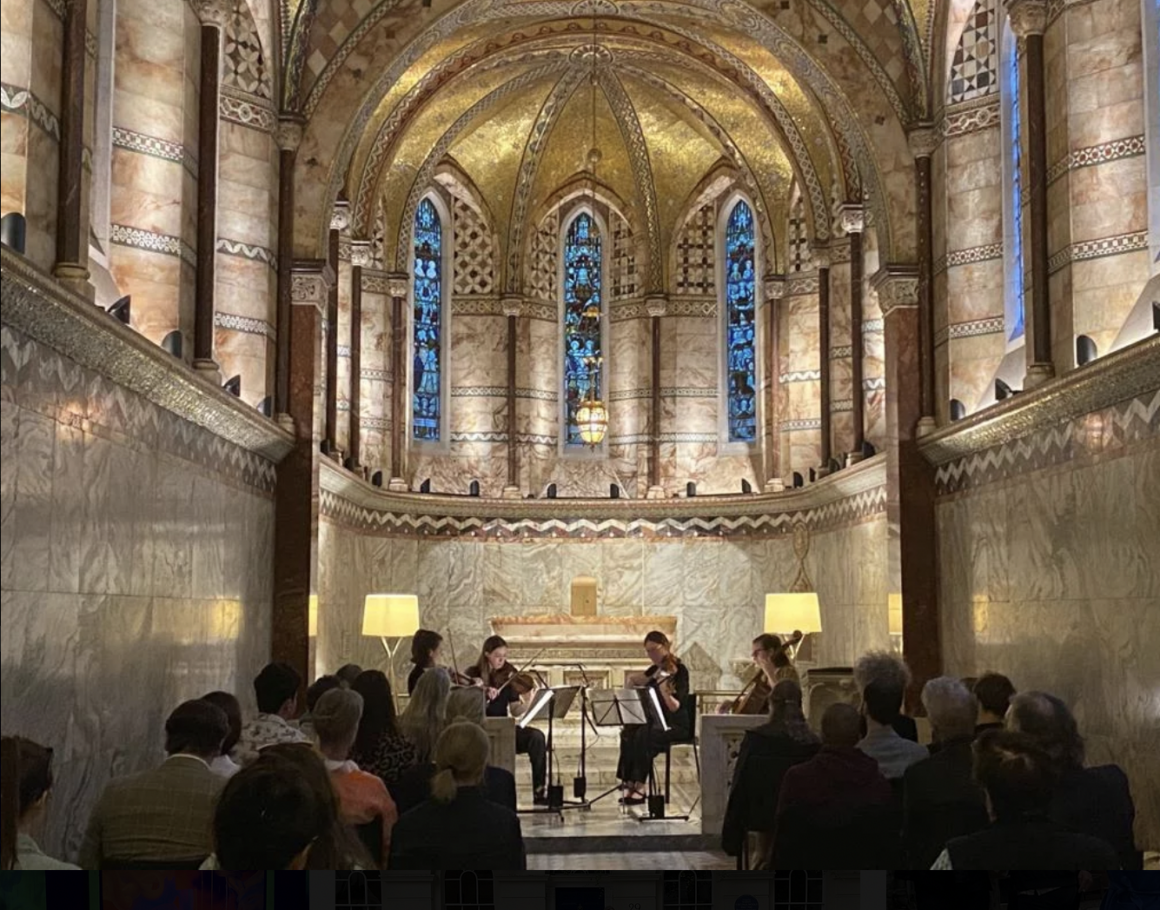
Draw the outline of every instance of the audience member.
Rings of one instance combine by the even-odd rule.
[[[917,762],[905,770],[904,781],[903,840],[909,868],[928,870],[949,839],[979,831],[988,825],[984,796],[972,776],[972,749],[977,713],[977,702],[961,681],[945,675],[928,681],[922,691],[922,701],[931,723],[935,741],[941,747],[929,757]]]
[[[371,840],[377,843],[380,853],[375,865],[384,866],[389,852],[391,830],[398,818],[397,810],[383,781],[376,775],[360,770],[356,763],[347,759],[357,733],[363,706],[362,696],[350,689],[337,688],[324,693],[315,707],[315,726],[319,746],[339,801],[341,816],[346,823],[357,827],[376,822],[381,828]]]
[[[391,788],[400,816],[430,797],[430,782],[435,773],[435,762],[426,762],[414,766]],[[482,689],[477,687],[460,687],[451,690],[447,704],[446,714],[450,721],[464,720],[483,727],[485,718],[486,696]],[[516,785],[513,774],[505,769],[488,764],[484,770],[484,777],[481,789],[486,798],[515,812],[517,807]]]
[[[350,687],[359,674],[363,672],[361,666],[353,663],[346,663],[334,673],[346,687]]]
[[[432,668],[430,672],[422,673],[400,719],[400,726],[403,733],[415,748],[416,761],[420,763],[433,760],[434,747],[445,725],[447,700],[450,692],[450,676],[444,668]]]
[[[737,761],[723,825],[722,838],[723,848],[728,855],[740,856],[744,850],[757,859],[752,864],[755,869],[763,867],[770,851],[782,778],[788,769],[813,757],[820,747],[820,741],[809,727],[802,710],[802,691],[797,681],[786,679],[775,683],[770,696],[770,718],[767,723],[746,732]],[[752,850],[748,850],[751,831],[754,841]]]
[[[432,630],[424,629],[419,629],[414,634],[411,645],[411,662],[413,666],[408,676],[407,685],[409,695],[413,693],[419,678],[426,669],[437,666],[440,651],[443,638],[440,634]]]
[[[4,736],[0,741],[0,844],[0,870],[76,870],[80,867],[46,856],[30,833],[38,824],[43,816],[53,784],[52,767],[53,750],[25,738]]]
[[[362,769],[379,776],[389,788],[408,770],[416,764],[415,746],[401,733],[389,682],[385,674],[378,670],[366,670],[357,677],[350,687],[363,698],[363,709],[351,757]]]
[[[228,732],[228,719],[219,707],[199,699],[181,704],[170,714],[165,725],[167,759],[158,767],[108,783],[91,814],[79,855],[82,867],[89,869],[120,865],[165,864],[171,867],[200,864],[211,853],[210,825],[216,801],[226,781],[208,766],[220,753],[220,747]]]
[[[349,688],[349,684],[340,679],[337,675],[327,674],[320,677],[307,687],[305,696],[306,710],[298,720],[297,727],[310,739],[316,738],[316,732],[313,725],[313,711],[318,701],[325,693],[337,688]]]
[[[466,721],[458,721],[448,726],[439,737],[435,750],[436,773],[431,784],[432,797],[400,819],[393,837],[390,864],[391,869],[415,869],[432,870],[465,869],[520,870],[527,868],[519,818],[515,813],[485,798],[481,788],[489,751],[488,737],[481,727]]]
[[[1120,862],[1111,846],[1100,839],[1071,831],[1048,817],[1056,776],[1051,757],[1040,749],[1033,738],[1019,733],[995,730],[984,732],[973,744],[975,780],[985,790],[991,824],[984,830],[950,840],[931,869],[987,870],[991,869],[1104,871],[1118,868]]]
[[[308,742],[310,737],[289,722],[298,714],[298,692],[301,682],[301,677],[294,668],[285,663],[277,662],[266,665],[254,680],[254,685],[258,714],[242,728],[241,735],[232,757],[240,766],[255,760],[261,748],[278,743],[291,742]]]
[[[1008,677],[994,672],[987,672],[969,687],[978,701],[979,711],[976,734],[988,729],[1002,729],[1011,698],[1015,695],[1016,690]]]
[[[861,722],[856,708],[843,702],[828,706],[822,718],[822,748],[812,759],[785,770],[780,790],[772,851],[774,869],[839,869],[894,868],[899,865],[898,826],[891,787],[879,769],[877,762],[857,748]]]
[[[241,710],[239,701],[233,694],[223,691],[215,691],[206,694],[200,699],[220,708],[226,714],[229,730],[221,746],[219,755],[210,763],[210,769],[228,779],[241,768],[229,755],[240,740],[242,724]]]
[[[1074,717],[1064,702],[1052,695],[1033,691],[1014,695],[1007,716],[1008,729],[1026,734],[1050,757],[1057,780],[1048,814],[1053,821],[1070,829],[1102,839],[1112,846],[1119,858],[1119,868],[1133,870],[1142,869],[1142,853],[1136,849],[1133,832],[1135,809],[1127,777],[1116,764],[1084,768],[1085,747]]]
[[[900,780],[909,766],[927,757],[929,753],[925,747],[900,735],[893,727],[900,714],[905,690],[910,681],[909,670],[901,658],[891,652],[880,651],[867,653],[857,663],[854,669],[855,683],[862,695],[862,710],[866,725],[866,732],[857,747],[876,760],[884,776],[889,780]]]

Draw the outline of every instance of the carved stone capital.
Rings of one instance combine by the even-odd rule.
[[[350,244],[350,259],[352,267],[368,267],[372,264],[371,246],[369,240],[352,240]]]
[[[289,151],[295,151],[301,142],[303,135],[303,123],[296,119],[283,117],[279,119],[274,131],[275,140],[280,150]]]
[[[313,306],[322,311],[326,306],[329,290],[334,285],[336,277],[333,267],[324,260],[296,260],[292,266],[291,289],[291,301],[293,305]]]
[[[501,297],[501,311],[505,317],[515,317],[519,318],[522,314],[523,306],[523,299],[522,295],[508,294]]]
[[[203,26],[211,26],[223,29],[227,26],[234,4],[228,0],[194,0],[193,7],[200,21]]]
[[[351,208],[348,200],[341,198],[336,201],[332,210],[332,214],[330,222],[330,230],[345,231],[349,228],[351,221]]]
[[[865,210],[861,205],[851,204],[843,204],[837,214],[837,224],[842,234],[863,233],[865,229]]]
[[[918,278],[917,267],[912,265],[885,265],[871,277],[871,281],[877,295],[880,307],[884,317],[888,316],[894,309],[914,308],[918,307]]]
[[[667,298],[663,296],[654,296],[646,299],[645,304],[646,311],[651,318],[659,318],[664,317],[667,313]]]
[[[810,250],[811,262],[816,269],[829,269],[832,264],[832,253],[827,247],[817,247]]]
[[[779,300],[785,298],[786,288],[785,275],[772,274],[765,276],[763,285],[764,293],[765,300]]]
[[[409,290],[410,276],[405,273],[389,273],[387,276],[387,287],[389,296],[393,298],[406,299]]]
[[[914,158],[931,158],[941,141],[940,131],[933,124],[922,124],[909,130],[907,134],[909,148]]]
[[[1011,28],[1016,37],[1022,39],[1032,35],[1041,35],[1046,31],[1047,17],[1047,0],[1006,0],[1006,5],[1010,20]]]

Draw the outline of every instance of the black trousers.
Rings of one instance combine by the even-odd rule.
[[[621,781],[643,782],[648,780],[653,757],[660,753],[668,743],[688,738],[686,732],[674,727],[666,732],[648,725],[626,725],[621,729],[620,752],[617,775]]]
[[[517,726],[515,733],[516,747],[517,754],[527,754],[531,764],[534,792],[542,792],[546,786],[547,772],[546,739],[543,732],[531,726],[521,728]]]

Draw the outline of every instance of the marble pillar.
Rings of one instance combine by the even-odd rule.
[[[390,463],[390,489],[404,491],[408,488],[405,477],[404,455],[407,429],[405,340],[407,332],[407,323],[405,317],[405,302],[407,298],[409,277],[404,273],[393,273],[388,279],[388,291],[391,301],[391,327],[392,345],[391,368],[392,373]]]
[[[505,498],[516,498],[520,497],[517,435],[518,431],[517,402],[519,322],[522,306],[522,297],[514,295],[504,297],[502,304],[503,313],[506,318],[506,387],[508,448],[507,455],[507,478],[502,494]]]
[[[346,464],[349,469],[361,474],[361,460],[362,366],[363,328],[362,298],[363,294],[363,268],[371,264],[370,241],[355,240],[351,245],[350,323],[349,404],[347,414],[348,423],[347,442],[348,451]]]
[[[275,138],[279,148],[278,231],[278,266],[276,334],[275,395],[274,412],[284,424],[289,411],[290,328],[292,297],[293,225],[294,203],[294,165],[296,150],[302,138],[303,126],[297,119],[281,118],[276,129]]]
[[[863,388],[864,372],[863,309],[863,248],[864,213],[861,206],[845,205],[840,212],[841,226],[850,239],[850,326],[851,362],[851,392],[853,439],[848,459],[852,461],[861,460],[865,439],[865,397]]]
[[[779,329],[781,302],[784,298],[786,288],[785,275],[766,275],[763,295],[767,310],[768,337],[766,358],[768,362],[769,390],[766,418],[767,434],[764,491],[777,493],[783,489],[780,422],[783,411],[783,405],[780,392],[781,354],[780,350],[781,336]]]
[[[88,225],[83,202],[84,181],[83,152],[85,137],[85,89],[87,0],[68,0],[64,5],[64,43],[62,51],[60,146],[58,161],[56,244],[56,259],[53,270],[55,276],[80,293],[89,293],[87,260],[88,256]]]
[[[938,146],[940,136],[936,127],[921,124],[908,132],[908,140],[911,152],[914,157],[917,216],[917,262],[918,335],[916,339],[919,349],[919,405],[920,409],[919,434],[924,435],[935,428],[934,365],[933,252],[932,175],[931,158]]]
[[[646,493],[646,497],[657,499],[664,497],[664,488],[661,482],[661,422],[662,410],[661,387],[662,337],[662,320],[666,312],[666,299],[661,295],[649,300],[647,304],[651,340],[650,353],[649,449],[648,462],[648,487]]]
[[[328,239],[328,262],[335,273],[336,279],[328,291],[325,319],[325,428],[322,445],[322,452],[342,463],[342,457],[338,443],[338,342],[340,333],[339,318],[339,276],[340,233],[349,227],[350,220],[349,203],[341,199],[336,203],[332,214]]]
[[[818,476],[824,476],[830,473],[830,463],[832,455],[832,413],[831,374],[830,275],[832,259],[829,249],[814,249],[811,254],[818,273],[818,331],[820,399],[819,404],[820,438]]]

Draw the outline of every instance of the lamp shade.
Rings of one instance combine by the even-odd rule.
[[[902,595],[899,593],[892,593],[888,595],[888,630],[891,635],[902,635]]]
[[[312,638],[317,637],[318,619],[318,594],[310,594],[308,602],[308,637]]]
[[[806,634],[821,631],[820,608],[818,596],[813,592],[805,593],[766,593],[764,631],[770,633],[800,631]]]
[[[378,593],[365,595],[362,636],[389,638],[399,638],[412,635],[420,626],[418,599],[416,595],[402,594],[385,594]]]

